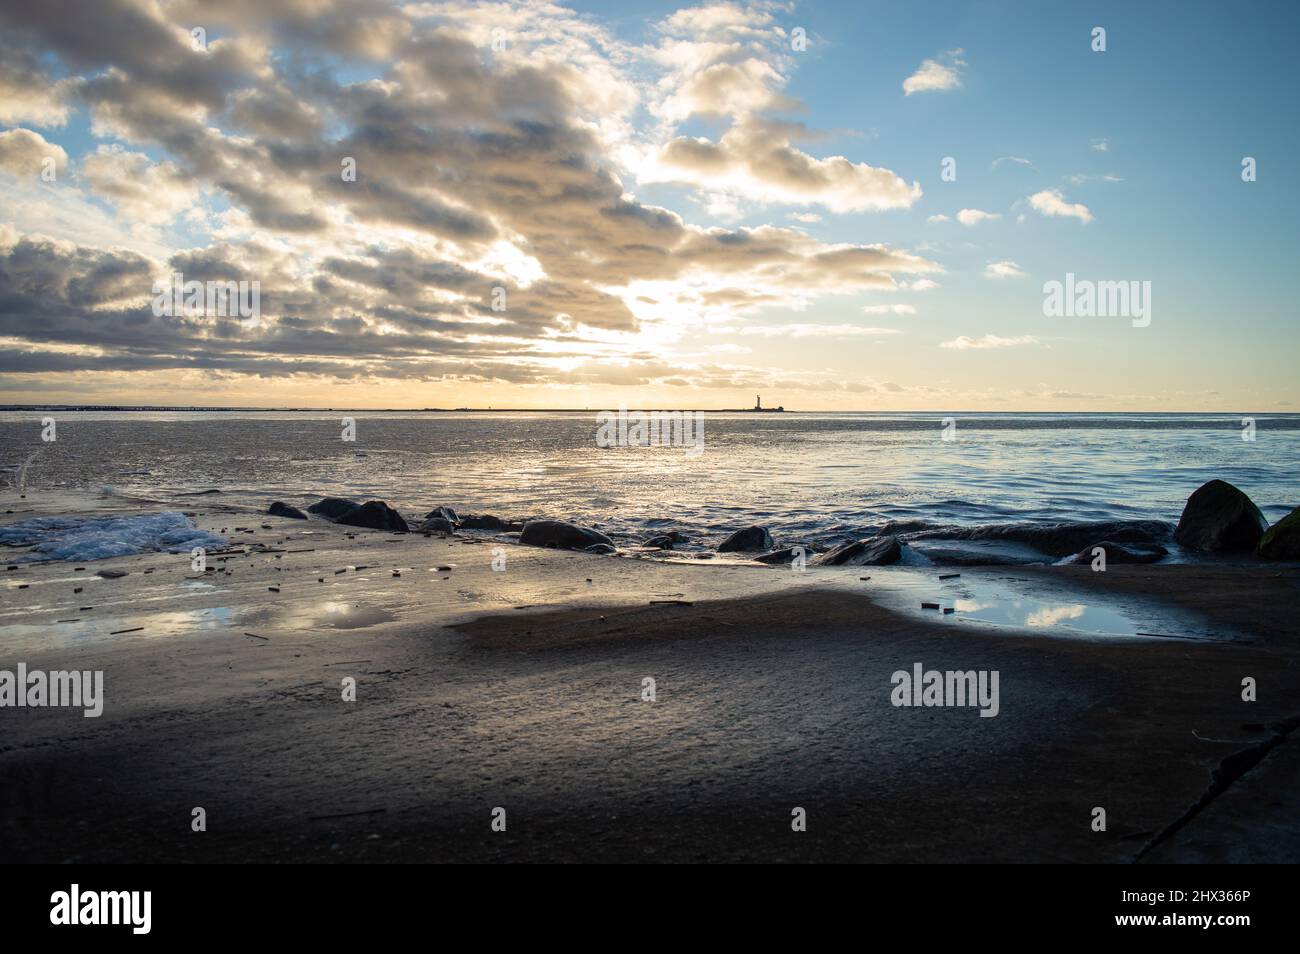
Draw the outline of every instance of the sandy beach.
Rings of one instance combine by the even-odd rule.
[[[103,670],[104,714],[93,719],[71,708],[7,709],[0,753],[0,857],[7,861],[477,861],[1276,862],[1300,860],[1300,837],[1294,829],[1300,626],[1294,616],[1300,569],[1192,565],[963,568],[963,576],[1037,591],[1062,589],[1140,608],[1144,618],[1198,621],[1197,638],[1066,635],[928,616],[873,593],[875,567],[810,567],[804,574],[751,562],[666,561],[554,551],[477,537],[400,534],[265,516],[201,495],[181,504],[197,524],[250,551],[211,556],[213,572],[193,573],[188,553],[6,566],[0,608],[0,668]],[[921,662],[928,670],[998,670],[1002,695],[996,719],[968,707],[899,707],[891,704],[891,674]],[[28,500],[4,493],[5,523],[35,514],[156,512],[159,502],[71,495]],[[1257,702],[1242,701],[1242,678],[1257,680]],[[792,809],[806,810],[807,831],[791,831]],[[205,809],[207,831],[191,831],[193,808]],[[1094,807],[1106,808],[1106,831],[1092,829]],[[493,808],[505,808],[506,831],[492,830]],[[646,676],[654,679],[655,701],[642,700]],[[343,701],[345,679],[355,679],[355,701]]]

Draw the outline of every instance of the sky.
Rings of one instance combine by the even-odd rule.
[[[41,0],[0,0],[0,403],[298,407],[726,408],[762,402],[797,410],[1266,411],[1298,408],[1295,224],[1300,207],[1295,4],[958,2],[656,3],[403,3],[386,0]],[[1136,294],[1123,314],[1050,313],[1048,290],[1072,275],[1074,286],[1122,282]],[[188,283],[256,282],[256,314],[212,306],[167,314],[175,274]]]

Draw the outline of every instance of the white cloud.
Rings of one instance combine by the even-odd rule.
[[[1110,144],[1108,139],[1103,138],[1092,140],[1090,148],[1094,151],[1103,152],[1108,152],[1110,148]]]
[[[982,221],[1000,219],[1000,214],[986,212],[978,209],[967,208],[959,211],[956,216],[958,221],[964,226],[971,227]]]
[[[967,65],[960,57],[963,51],[956,49],[942,54],[936,59],[926,59],[916,71],[902,83],[906,96],[915,92],[934,91],[942,91],[957,88],[961,85],[961,69]]]
[[[978,338],[973,338],[963,335],[949,341],[942,342],[938,347],[955,350],[976,350],[997,349],[1021,346],[1036,345],[1040,343],[1039,339],[1035,336],[1029,335],[1013,337],[1002,337],[990,334],[986,334]]]
[[[917,292],[928,291],[940,287],[939,283],[927,278],[921,278],[915,280],[910,283],[904,282],[900,283],[899,287],[905,289]]]
[[[752,326],[739,329],[737,334],[751,336],[804,338],[809,337],[850,337],[892,335],[900,334],[900,330],[880,327],[869,327],[847,324],[833,324],[792,323],[791,324],[764,326]]]
[[[916,314],[916,307],[908,304],[886,304],[884,305],[872,305],[864,306],[862,310],[864,314],[873,315],[891,314],[900,315],[912,315]]]
[[[934,223],[941,223],[950,221],[950,219],[947,215],[941,214],[936,214],[928,217],[927,222]]]
[[[998,279],[1023,277],[1024,273],[1018,265],[1012,261],[990,262],[984,270],[985,277]]]
[[[991,165],[991,169],[996,169],[1002,164],[1008,162],[1033,168],[1033,164],[1029,159],[1015,156],[1005,156],[995,159]]]
[[[1059,190],[1043,190],[1029,197],[1030,206],[1045,216],[1064,217],[1074,217],[1085,223],[1091,222],[1094,216],[1086,206],[1080,203],[1071,203],[1067,201]]]
[[[34,181],[41,177],[46,159],[53,159],[56,175],[61,174],[65,169],[68,159],[66,152],[59,145],[49,142],[37,132],[22,127],[0,133],[0,169],[21,177],[29,177]]]
[[[808,212],[794,212],[788,214],[788,218],[798,222],[810,224],[822,221],[822,217],[820,214]]]

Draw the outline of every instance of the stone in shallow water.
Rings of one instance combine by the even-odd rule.
[[[544,520],[534,520],[526,523],[521,532],[519,540],[520,544],[553,548],[580,550],[598,544],[612,545],[612,541],[600,532],[560,521]]]
[[[295,507],[286,504],[280,501],[275,501],[269,507],[267,511],[269,515],[295,519],[308,519],[307,514]]]
[[[897,536],[888,535],[869,538],[839,545],[816,559],[816,565],[825,566],[842,566],[887,565],[897,563],[903,554]]]
[[[310,505],[306,510],[310,513],[319,514],[333,520],[337,519],[358,506],[356,502],[348,499],[335,497],[326,497],[315,504]]]
[[[1255,549],[1268,527],[1267,520],[1249,497],[1233,485],[1221,480],[1211,480],[1196,490],[1188,499],[1175,531],[1175,540],[1186,548],[1210,552],[1240,552]]]
[[[1258,548],[1259,557],[1272,560],[1300,560],[1300,507],[1298,507],[1267,530],[1261,539]]]
[[[751,526],[733,533],[717,548],[718,552],[762,552],[774,549],[774,541],[766,528],[758,526]]]
[[[409,531],[408,525],[399,513],[384,502],[372,500],[353,508],[337,518],[336,522],[345,525],[384,530]]]
[[[1104,550],[1107,564],[1139,564],[1154,563],[1167,556],[1168,552],[1165,547],[1155,544],[1122,544],[1110,541],[1103,541],[1084,548],[1068,562],[1075,564],[1091,564],[1095,558],[1093,551],[1097,548]]]

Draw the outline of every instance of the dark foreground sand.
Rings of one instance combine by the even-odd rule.
[[[1115,566],[1103,577],[1082,567],[1015,571],[1159,597],[1239,633],[1236,641],[1061,639],[981,626],[943,626],[892,612],[841,587],[786,586],[791,574],[761,568],[681,567],[519,548],[507,573],[491,572],[489,545],[362,533],[352,542],[389,563],[372,576],[332,573],[342,539],[321,535],[312,553],[252,558],[219,595],[245,614],[196,631],[182,611],[196,603],[173,556],[144,557],[122,581],[95,581],[96,613],[124,599],[149,630],[129,637],[44,637],[88,593],[65,597],[67,567],[22,569],[28,590],[4,589],[7,624],[21,598],[33,628],[0,628],[0,667],[103,668],[108,701],[101,719],[54,709],[0,710],[0,861],[1085,861],[1300,861],[1300,734],[1288,731],[1300,714],[1300,570]],[[927,668],[999,670],[1001,713],[984,719],[972,708],[896,708],[890,704],[890,675],[919,661]],[[340,602],[381,591],[394,619],[350,628],[303,626],[298,611],[349,585]],[[1258,702],[1239,698],[1244,676],[1258,679]],[[340,679],[357,679],[357,702],[341,701]],[[207,832],[189,830],[194,806],[207,810]],[[1090,830],[1095,805],[1109,813],[1106,833]],[[807,809],[807,832],[790,830],[795,805]],[[507,831],[491,831],[491,810],[506,808]],[[645,676],[656,679],[657,702],[640,701]],[[693,605],[646,605],[679,592]],[[410,548],[420,548],[397,579],[390,573]],[[1218,792],[1195,810],[1227,759]],[[283,593],[266,595],[269,575],[277,574]],[[278,520],[275,533],[302,532]]]

